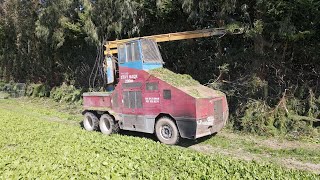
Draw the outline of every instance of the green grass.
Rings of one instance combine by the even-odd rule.
[[[164,145],[148,139],[119,135],[105,136],[98,132],[88,132],[77,126],[45,120],[41,115],[46,115],[50,117],[68,117],[67,115],[56,110],[52,109],[47,110],[45,105],[39,107],[37,103],[30,101],[25,102],[17,100],[0,100],[0,130],[1,134],[0,139],[0,179],[69,179],[75,177],[81,179],[189,179],[319,179],[319,176],[307,172],[295,170],[290,170],[274,165],[266,163],[247,162],[220,155],[207,155],[183,148]]]
[[[212,146],[215,147],[220,147],[226,149],[232,149],[242,147],[240,148],[247,147],[251,147],[255,145],[253,142],[240,139],[234,140],[235,139],[230,139],[223,136],[217,135],[203,142],[203,144],[207,144]]]
[[[41,118],[48,119],[55,119],[53,118],[64,120],[80,121],[83,119],[81,114],[82,110],[82,106],[70,103],[71,104],[65,103],[58,103],[48,98],[43,99],[37,98],[21,98],[17,100],[15,99],[11,99],[1,100],[0,103],[1,107],[5,109],[10,110],[14,112]]]
[[[10,94],[3,92],[0,91],[0,99],[8,99],[10,96]]]
[[[253,147],[247,147],[246,150],[253,153],[260,154],[267,154],[272,156],[273,157],[279,157],[284,158],[282,157],[290,158],[294,158],[301,161],[305,162],[309,162],[317,164],[320,164],[320,151],[315,149],[307,149],[302,147],[300,148],[279,149],[274,149],[267,147],[261,147],[255,146]]]
[[[211,138],[203,142],[203,144],[207,144],[213,147],[219,147],[224,149],[228,149],[232,150],[241,149],[242,151],[260,155],[268,155],[275,158],[294,158],[300,161],[305,162],[310,162],[316,164],[320,164],[320,152],[318,149],[309,147],[308,145],[304,146],[292,148],[277,148],[277,149],[269,147],[259,142],[265,139],[262,137],[256,137],[256,142],[249,138],[245,139],[246,138],[240,138],[240,134],[238,139],[229,138],[222,136],[218,134],[218,135]]]

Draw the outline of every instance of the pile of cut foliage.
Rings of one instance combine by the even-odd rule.
[[[203,86],[189,75],[185,74],[181,74],[175,73],[165,68],[159,68],[148,71],[151,75],[152,75],[164,81],[173,86],[178,88],[191,96],[195,98],[210,98],[214,96],[215,95],[224,95],[222,92],[216,91]]]
[[[311,138],[320,143],[320,129],[319,125],[320,121],[320,96],[315,95],[310,88],[301,88],[284,89],[281,98],[277,98],[279,95],[271,93],[271,89],[267,82],[255,76],[253,78],[240,80],[236,83],[219,86],[229,97],[229,103],[231,114],[231,125],[234,129],[246,132],[262,135],[281,136],[285,136],[296,139],[305,138]]]
[[[184,74],[178,74],[171,71],[165,68],[159,68],[155,69],[148,71],[150,74],[168,83],[173,86],[178,87],[195,86],[200,84],[199,82],[193,79],[190,75]]]
[[[307,115],[305,116],[297,113],[292,107],[296,100],[288,100],[285,105],[281,101],[278,107],[272,108],[262,101],[251,101],[246,104],[243,117],[241,117],[241,127],[243,131],[261,135],[283,135],[294,138],[298,138],[302,136],[307,136],[315,138],[319,137],[320,133],[319,128],[314,127],[314,123],[318,120]]]

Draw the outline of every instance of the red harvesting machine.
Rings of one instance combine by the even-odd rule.
[[[166,34],[112,41],[107,42],[105,54],[105,66],[108,82],[108,84],[114,87],[110,92],[89,92],[83,94],[84,102],[84,119],[83,123],[86,130],[91,131],[100,129],[102,133],[109,135],[116,132],[121,129],[126,130],[155,134],[161,143],[173,145],[178,143],[180,138],[194,139],[213,134],[221,130],[226,124],[229,115],[227,100],[225,94],[202,85],[187,75],[177,74],[163,68],[163,61],[157,43],[162,42],[195,38],[215,36],[223,36],[228,32],[224,29],[207,29],[205,30]],[[117,54],[117,58],[113,55]]]

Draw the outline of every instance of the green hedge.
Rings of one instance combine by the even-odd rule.
[[[58,102],[77,103],[81,103],[82,101],[82,95],[83,91],[82,89],[78,89],[74,86],[63,83],[62,85],[58,87],[53,87],[51,90],[48,85],[42,84],[29,84],[27,88],[26,95],[30,97],[48,97]]]

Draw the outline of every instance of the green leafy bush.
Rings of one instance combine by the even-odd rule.
[[[75,88],[73,85],[68,85],[64,83],[59,87],[55,87],[51,90],[50,94],[50,98],[51,98],[58,102],[68,102],[77,103],[81,103],[82,97],[81,99],[83,91],[80,89]]]
[[[6,84],[5,82],[0,81],[0,91],[3,91]]]
[[[26,94],[27,96],[36,97],[49,97],[50,93],[50,89],[49,86],[48,86],[44,84],[29,84],[27,87]]]

